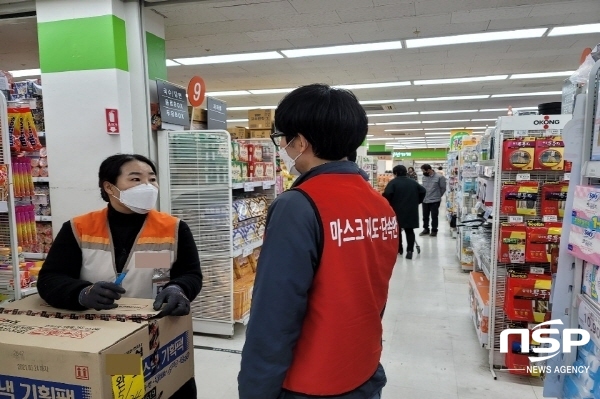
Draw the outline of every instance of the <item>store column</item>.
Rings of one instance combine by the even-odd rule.
[[[58,232],[62,223],[77,215],[106,206],[101,199],[97,179],[99,164],[108,156],[119,153],[138,153],[152,157],[155,152],[153,138],[150,127],[149,92],[149,79],[166,78],[163,17],[143,8],[142,1],[100,0],[37,0],[38,31],[43,90],[54,232]],[[107,122],[110,116],[111,121],[118,121],[118,131],[111,132]],[[109,115],[108,110],[116,110],[118,114]]]

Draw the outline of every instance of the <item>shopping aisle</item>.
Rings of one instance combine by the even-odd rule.
[[[417,238],[422,250],[422,254],[411,261],[399,258],[391,283],[389,300],[384,320],[384,352],[382,361],[388,376],[388,384],[384,391],[384,399],[542,399],[541,381],[498,373],[498,380],[494,381],[489,370],[486,350],[479,347],[473,324],[469,316],[467,284],[468,274],[460,271],[455,254],[455,241],[450,237],[447,224],[443,223],[438,238],[422,237]],[[241,354],[204,349],[195,351],[196,371],[200,399],[237,399],[237,376]],[[195,336],[195,345],[237,351],[243,349],[244,329],[239,327],[233,340],[201,336]]]

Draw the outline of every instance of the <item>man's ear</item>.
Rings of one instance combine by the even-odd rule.
[[[300,142],[300,146],[299,150],[300,152],[304,152],[310,147],[310,143],[308,141],[305,136],[300,133],[299,132],[298,137]]]

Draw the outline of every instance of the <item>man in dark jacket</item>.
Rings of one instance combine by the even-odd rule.
[[[407,251],[406,258],[412,260],[415,242],[415,236],[414,229],[419,227],[419,218],[418,207],[425,197],[426,193],[426,189],[417,182],[407,176],[407,168],[402,165],[398,165],[393,168],[395,178],[389,182],[384,191],[383,195],[389,202],[396,214],[399,226],[405,233],[407,241]],[[402,239],[399,242],[399,253],[403,255]]]
[[[296,170],[301,173],[291,189],[278,196],[269,208],[264,243],[258,265],[249,320],[238,379],[240,399],[312,399],[322,397],[340,399],[379,399],[387,378],[380,362],[382,347],[382,326],[381,319],[387,298],[390,278],[397,258],[398,230],[394,212],[385,199],[368,184],[357,165],[345,159],[366,139],[368,121],[364,110],[351,92],[322,85],[310,85],[296,89],[283,99],[275,113],[275,132],[271,136],[289,170]]]

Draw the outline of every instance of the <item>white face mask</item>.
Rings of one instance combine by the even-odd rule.
[[[279,155],[283,161],[288,171],[291,175],[295,175],[299,176],[301,173],[296,169],[295,164],[296,160],[303,154],[301,153],[295,158],[291,158],[287,152],[286,149],[292,142],[295,138],[293,138],[287,145],[279,150]]]
[[[120,198],[117,198],[122,204],[134,212],[141,214],[146,214],[155,206],[158,196],[158,189],[156,186],[149,184],[140,184],[140,185],[121,191],[115,186],[120,193]]]

